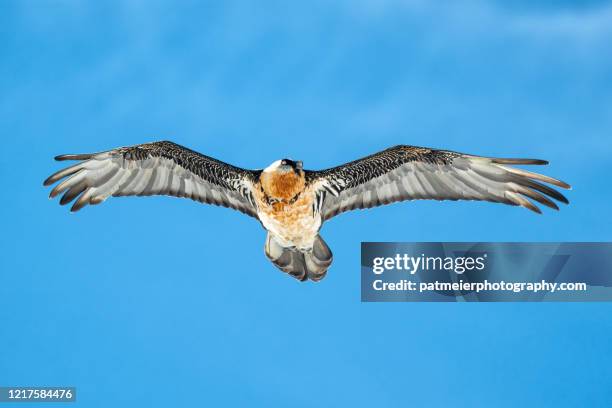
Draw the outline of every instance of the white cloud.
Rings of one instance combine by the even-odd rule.
[[[537,9],[533,7],[523,8],[516,7],[512,9],[504,8],[495,2],[480,0],[471,1],[435,2],[420,0],[363,0],[345,2],[346,8],[359,18],[366,20],[374,20],[387,19],[397,15],[409,15],[416,21],[423,19],[433,22],[442,30],[471,34],[489,30],[497,32],[506,32],[510,34],[524,34],[544,39],[554,39],[593,42],[604,41],[608,42],[612,31],[612,5],[603,5],[586,8],[550,7]]]
[[[540,13],[536,15],[533,14],[518,16],[513,19],[512,26],[515,30],[522,31],[540,36],[556,37],[560,39],[569,39],[592,42],[595,41],[604,41],[608,42],[612,33],[612,6],[608,6],[579,11],[564,10],[545,14]]]

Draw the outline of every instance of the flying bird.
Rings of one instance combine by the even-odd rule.
[[[570,189],[569,185],[556,179],[517,168],[512,165],[546,165],[544,160],[482,157],[450,151],[404,145],[400,145],[339,166],[319,171],[305,170],[301,161],[281,159],[260,170],[248,170],[228,164],[168,141],[161,141],[88,154],[72,154],[57,156],[58,161],[75,160],[79,162],[55,173],[44,181],[45,187],[61,180],[51,191],[50,198],[63,194],[59,204],[64,205],[74,201],[71,211],[77,211],[88,205],[100,204],[110,197],[164,195],[187,198],[201,202],[232,208],[259,220],[266,231],[265,254],[276,267],[301,281],[323,279],[332,261],[332,252],[319,233],[323,223],[336,215],[350,210],[369,208],[400,201],[425,199],[444,200],[480,200],[524,207],[537,213],[542,212],[534,202],[558,210],[554,200],[567,204],[569,200],[549,185]]]

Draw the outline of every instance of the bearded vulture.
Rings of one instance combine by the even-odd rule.
[[[61,180],[51,191],[50,198],[63,194],[59,204],[64,205],[74,201],[71,211],[77,211],[89,204],[100,204],[109,197],[163,195],[188,198],[199,202],[232,208],[259,220],[267,232],[265,255],[281,270],[300,280],[319,281],[324,277],[332,261],[332,252],[319,234],[323,222],[345,211],[368,208],[405,200],[431,199],[438,200],[482,200],[524,207],[536,213],[542,212],[533,202],[558,210],[558,206],[551,199],[567,204],[568,200],[548,184],[569,190],[569,185],[556,179],[517,168],[511,165],[546,165],[546,161],[534,159],[518,159],[483,157],[449,151],[403,145],[396,146],[358,160],[332,168],[318,171],[304,170],[301,161],[279,160],[262,170],[247,170],[228,164],[168,141],[164,141],[119,148],[99,153],[63,155],[54,158],[59,161],[74,160],[79,162],[52,174],[44,183],[45,187]]]

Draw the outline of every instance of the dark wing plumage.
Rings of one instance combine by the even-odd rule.
[[[324,219],[328,219],[340,213],[355,209],[369,208],[398,201],[422,199],[449,200],[481,200],[522,206],[538,213],[542,212],[530,199],[554,209],[559,209],[550,198],[565,203],[569,202],[562,194],[543,183],[547,183],[563,188],[571,188],[568,184],[549,177],[514,167],[508,165],[545,165],[546,161],[534,159],[510,159],[483,157],[442,150],[400,145],[352,162],[326,170],[307,172],[307,179],[317,192],[317,205]]]
[[[81,162],[57,172],[44,181],[44,185],[50,185],[63,179],[50,193],[51,199],[64,192],[59,204],[64,205],[76,199],[70,211],[77,211],[89,204],[99,204],[111,196],[136,196],[165,195],[189,198],[200,202],[233,208],[257,218],[252,192],[253,184],[257,177],[257,172],[235,167],[168,141],[157,142],[120,148],[104,152],[88,154],[64,155],[56,157],[58,161],[77,160]]]

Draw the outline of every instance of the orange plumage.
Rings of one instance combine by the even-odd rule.
[[[286,201],[290,200],[303,191],[305,187],[305,178],[303,172],[299,175],[292,171],[288,172],[264,172],[261,176],[261,184],[264,191],[269,197],[281,201]]]

